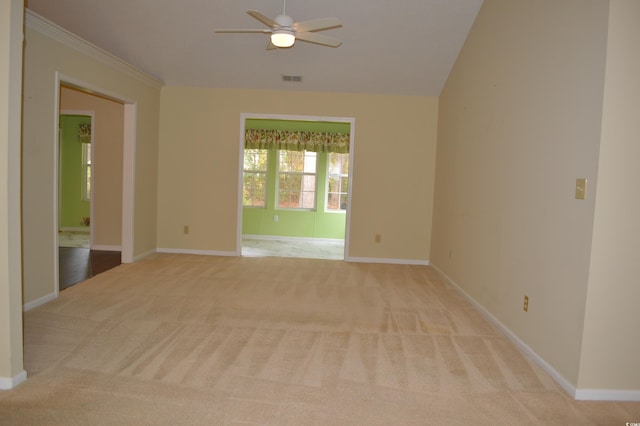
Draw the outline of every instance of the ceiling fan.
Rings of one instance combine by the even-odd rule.
[[[343,44],[339,39],[316,33],[320,31],[336,28],[343,26],[337,18],[324,18],[301,22],[295,22],[290,16],[286,15],[286,0],[284,0],[283,13],[272,19],[255,10],[247,10],[247,14],[270,28],[266,29],[224,29],[216,30],[217,33],[259,33],[270,34],[270,40],[266,50],[271,50],[279,48],[288,48],[293,46],[296,40],[299,40],[324,46],[337,47]]]

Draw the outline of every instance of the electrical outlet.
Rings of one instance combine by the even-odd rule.
[[[184,225],[183,229],[183,233],[186,235],[189,234],[189,227],[188,225]]]
[[[381,234],[376,234],[374,239],[375,243],[381,243],[382,239],[382,238]]]
[[[529,303],[529,299],[527,295],[525,295],[524,298],[523,310],[526,312],[528,312]]]
[[[276,222],[280,221],[279,220],[279,219],[278,215],[274,215],[273,217],[273,221]]]

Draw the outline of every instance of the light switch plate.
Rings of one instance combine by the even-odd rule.
[[[576,183],[575,198],[579,200],[585,200],[586,198],[586,191],[587,179],[585,178],[578,178],[577,180],[576,178]]]

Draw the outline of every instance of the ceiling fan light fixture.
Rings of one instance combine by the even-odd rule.
[[[294,44],[295,40],[295,36],[292,31],[285,29],[279,29],[272,32],[271,37],[271,42],[274,46],[283,48],[290,47]]]

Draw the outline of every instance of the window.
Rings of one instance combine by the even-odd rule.
[[[349,154],[329,153],[327,163],[328,167],[327,174],[327,200],[326,207],[327,211],[345,211],[347,207],[348,187]]]
[[[317,156],[315,152],[301,151],[278,151],[278,191],[277,208],[306,209],[313,210],[316,206],[316,172]]]
[[[244,156],[243,191],[243,206],[260,207],[266,207],[266,192],[267,170],[267,150],[259,149],[245,149]]]
[[[82,165],[83,163],[82,172],[83,173],[82,180],[82,201],[90,201],[91,197],[91,169],[92,165],[91,160],[91,143],[82,143]]]

